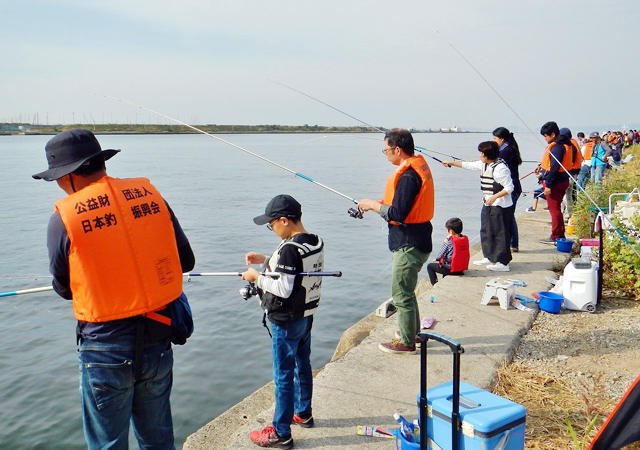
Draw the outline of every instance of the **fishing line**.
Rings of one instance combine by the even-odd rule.
[[[379,132],[386,134],[386,131],[382,129],[369,124],[368,123],[349,114],[331,105],[303,92],[279,82],[274,80],[268,79],[272,82],[305,96],[326,106],[357,121]],[[415,149],[438,162],[442,163],[442,161],[424,152],[425,151],[434,153],[438,153],[455,159],[459,159],[452,155],[448,155],[434,151],[428,149],[423,147],[419,147],[414,145]]]
[[[309,177],[284,166],[246,149],[205,131],[152,109],[139,105],[129,101],[106,95],[104,97],[134,106],[149,112],[156,114],[174,122],[187,127],[193,130],[233,147],[284,170],[338,195],[348,200],[357,205],[358,201],[351,197],[314,180]],[[358,217],[351,213],[349,214],[353,217]]]
[[[527,124],[517,113],[510,105],[502,96],[491,84],[455,46],[443,35],[436,29],[436,33],[440,35],[459,55],[482,79],[493,91],[505,104],[524,125],[531,133],[539,139],[539,135],[536,135]]]

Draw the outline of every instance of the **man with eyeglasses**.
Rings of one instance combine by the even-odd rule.
[[[276,405],[272,425],[250,434],[251,440],[261,447],[289,449],[293,447],[291,423],[307,428],[315,426],[311,407],[313,378],[310,360],[310,345],[313,316],[320,302],[321,277],[301,277],[297,275],[303,272],[321,272],[323,268],[324,242],[316,235],[308,234],[301,221],[301,205],[290,195],[277,195],[267,205],[264,214],[253,219],[257,225],[264,225],[283,239],[270,258],[259,253],[251,252],[245,255],[246,265],[261,264],[267,271],[281,273],[278,278],[260,275],[257,270],[250,268],[242,274],[242,279],[256,283],[259,290],[260,302],[271,325],[273,369]]]
[[[399,331],[391,342],[379,343],[379,349],[386,353],[415,354],[420,318],[415,291],[420,270],[432,251],[432,227],[431,222],[434,212],[434,191],[432,175],[428,165],[421,155],[416,156],[413,138],[409,131],[402,129],[393,129],[385,135],[385,147],[382,151],[393,165],[398,166],[388,179],[383,200],[363,199],[357,205],[363,211],[375,210],[388,224],[389,231],[388,240],[389,248],[392,252],[392,295],[398,316]]]

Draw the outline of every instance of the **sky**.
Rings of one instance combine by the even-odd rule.
[[[0,0],[0,39],[3,51],[0,60],[0,122],[63,123],[170,123],[144,107],[190,124],[301,125],[398,127],[424,129],[457,126],[464,130],[491,130],[502,125],[514,131],[539,130],[543,123],[553,120],[566,127],[605,129],[640,128],[638,76],[640,61],[640,9],[639,0],[455,0],[443,1],[321,0],[108,0]]]

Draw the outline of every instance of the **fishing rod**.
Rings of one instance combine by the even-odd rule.
[[[373,129],[379,132],[386,134],[386,131],[382,129],[369,124],[335,107],[312,96],[294,88],[274,80],[268,80],[270,81],[305,96],[326,106],[361,123],[368,127]],[[436,153],[451,157],[455,159],[460,159],[450,155],[445,155],[445,154],[430,150],[423,147],[414,146],[419,152],[428,156],[438,162],[442,163],[442,161],[424,152],[426,151]]]
[[[212,277],[219,276],[223,277],[228,276],[242,276],[244,272],[209,272],[195,273],[189,272],[189,273],[182,274],[187,277],[189,282],[191,277],[205,277],[210,276]],[[296,276],[307,277],[314,277],[318,276],[327,277],[342,277],[342,271],[336,271],[334,272],[305,272],[297,273]],[[283,274],[279,272],[265,272],[267,271],[259,273],[261,275],[274,278],[278,278]]]
[[[5,297],[19,295],[35,293],[49,291],[53,290],[53,286],[46,286],[44,287],[34,288],[8,292],[0,293],[0,297]]]
[[[295,171],[262,156],[205,131],[186,123],[154,110],[134,103],[129,101],[106,95],[104,97],[134,106],[149,112],[156,114],[174,122],[187,127],[199,133],[203,134],[244,152],[284,170],[338,195],[348,200],[357,205],[359,201],[325,185],[305,175]],[[362,218],[362,213],[357,210],[352,208],[348,212],[351,217],[358,218]]]
[[[26,276],[6,277],[0,277],[0,280],[6,280],[10,281],[22,279],[35,280],[39,279],[40,278],[52,278],[52,275],[48,275],[42,276],[36,275],[34,276]]]
[[[242,276],[243,272],[205,272],[197,273],[189,272],[182,275],[187,277],[187,281],[191,282],[191,277],[223,276]],[[45,286],[41,287],[21,290],[0,293],[0,297],[4,297],[35,293],[44,292],[53,290],[53,286]],[[305,277],[342,277],[342,271],[335,271],[333,272],[303,272],[296,274],[296,276]],[[260,273],[260,275],[266,276],[274,278],[278,278],[283,274],[279,272],[265,272]]]

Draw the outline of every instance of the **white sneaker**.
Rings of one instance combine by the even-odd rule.
[[[490,270],[495,271],[506,272],[510,271],[510,269],[508,265],[505,265],[499,262],[495,263],[497,264],[488,265],[487,268]]]
[[[484,258],[478,261],[474,261],[473,264],[476,265],[481,266],[486,265],[490,265],[491,263],[491,262],[488,258]]]

